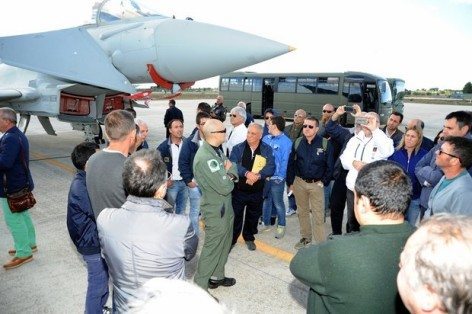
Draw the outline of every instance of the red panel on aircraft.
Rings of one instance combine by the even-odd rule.
[[[86,97],[67,94],[61,93],[60,104],[60,114],[66,114],[71,115],[84,116],[89,115],[90,111],[90,104],[94,99],[90,97]]]
[[[114,96],[110,96],[105,98],[103,110],[103,114],[107,114],[114,110],[117,110],[124,109],[124,103],[123,96],[121,95],[118,95]]]

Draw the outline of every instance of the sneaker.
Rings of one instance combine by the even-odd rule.
[[[16,250],[14,249],[10,249],[8,252],[9,255],[11,256],[15,256],[16,252]],[[35,245],[31,247],[32,252],[35,253],[39,250],[38,249],[36,245]]]
[[[294,214],[296,214],[296,210],[295,210],[291,208],[289,208],[286,213],[287,218],[289,216],[290,216]]]
[[[30,256],[23,258],[16,257],[14,258],[9,262],[3,265],[3,266],[6,270],[16,268],[20,266],[33,260],[33,256],[31,254]]]
[[[252,251],[256,250],[256,243],[255,245],[254,241],[245,241],[245,242],[247,246],[248,250]]]
[[[275,238],[280,239],[284,237],[285,233],[285,226],[277,226],[275,237]]]
[[[259,231],[261,232],[265,232],[271,230],[272,226],[271,225],[267,225],[263,223],[259,226]]]
[[[311,241],[305,238],[303,238],[296,244],[295,244],[294,248],[298,250],[307,246],[311,243]]]

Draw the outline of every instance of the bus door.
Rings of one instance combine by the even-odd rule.
[[[266,109],[271,108],[273,108],[274,96],[275,78],[264,78],[263,80],[262,93],[262,106],[261,111],[262,109],[261,115],[263,115]]]
[[[362,84],[363,106],[363,111],[370,112],[379,112],[379,108],[378,105],[379,103],[378,98],[377,87],[375,82],[365,82]]]

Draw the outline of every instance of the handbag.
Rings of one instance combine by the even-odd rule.
[[[12,213],[18,213],[33,208],[36,203],[34,196],[30,190],[29,191],[29,186],[28,186],[15,193],[6,194],[8,204]]]
[[[21,142],[21,138],[19,138],[20,145],[21,149],[20,152],[23,168],[24,166],[26,177],[26,187],[25,187],[18,191],[13,193],[7,193],[7,182],[6,175],[5,172],[3,178],[4,190],[6,196],[8,204],[12,213],[18,213],[32,208],[36,203],[34,196],[30,190],[29,183],[29,179],[30,173],[29,169],[26,164],[23,152],[23,147]]]

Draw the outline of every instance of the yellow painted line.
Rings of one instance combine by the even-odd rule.
[[[275,247],[268,244],[259,240],[254,241],[257,247],[257,250],[274,257],[285,262],[290,263],[290,262],[294,256],[295,255],[291,253]],[[245,244],[245,242],[242,237],[241,235],[238,239],[238,242],[241,243]]]
[[[49,159],[52,157],[38,152],[30,152],[30,156],[34,157],[36,159],[40,159],[39,162],[44,162],[50,164],[59,168],[67,172],[74,174],[76,171],[75,167],[71,166],[71,165],[60,162],[54,159]]]
[[[256,251],[257,250],[258,250],[266,254],[274,257],[285,262],[290,263],[294,256],[294,254],[275,247],[268,244],[264,242],[259,240],[254,240],[255,243],[257,247]],[[245,244],[245,242],[241,235],[238,239],[238,243]],[[204,225],[203,221],[200,220],[199,224],[201,229],[204,230]]]

